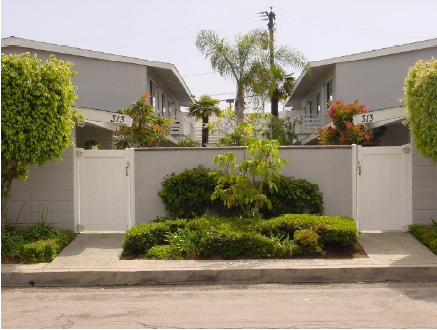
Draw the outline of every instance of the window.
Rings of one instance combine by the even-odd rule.
[[[309,102],[309,109],[310,117],[312,118],[315,113],[314,105],[314,101],[312,100],[310,101]]]
[[[319,116],[321,111],[321,103],[320,92],[318,92],[316,96],[316,110],[317,116]]]
[[[168,100],[168,117],[171,117],[172,115],[172,102],[169,98]]]
[[[162,93],[162,116],[166,116],[168,115],[167,112],[167,102],[166,97],[164,93]]]
[[[332,83],[332,79],[331,79],[327,82],[326,87],[326,97],[327,109],[328,107],[329,101],[333,101],[333,92]]]
[[[155,106],[155,97],[156,89],[155,85],[151,79],[150,81],[150,95],[151,93],[150,100],[150,104],[153,106],[151,107]]]

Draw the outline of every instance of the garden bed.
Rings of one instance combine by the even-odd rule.
[[[124,259],[211,260],[259,259],[272,258],[278,259],[295,258],[345,258],[368,257],[357,241],[358,233],[354,220],[346,217],[323,216],[299,214],[297,215],[285,215],[267,220],[260,220],[241,218],[226,218],[214,216],[203,216],[188,220],[180,219],[149,223],[145,223],[132,228],[126,232],[123,244],[123,255]]]
[[[27,263],[35,263],[50,262],[69,244],[75,239],[76,235],[72,232],[68,230],[56,230],[44,222],[40,222],[25,229],[20,229],[8,224],[2,231],[1,238],[1,257],[2,263],[14,264]]]

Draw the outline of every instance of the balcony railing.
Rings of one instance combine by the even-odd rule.
[[[302,115],[297,115],[296,118],[298,118],[300,122],[296,126],[296,133],[299,134],[309,134],[314,133],[315,129],[319,128],[324,125],[323,117],[319,116],[312,115],[306,114],[300,114]]]

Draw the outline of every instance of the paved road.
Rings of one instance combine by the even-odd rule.
[[[108,287],[78,288],[12,288],[2,289],[2,328],[373,328],[437,328],[437,282],[432,283],[400,283],[313,285],[283,284],[199,286]]]

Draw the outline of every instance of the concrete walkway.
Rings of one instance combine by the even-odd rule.
[[[360,234],[359,241],[370,258],[338,259],[237,260],[223,261],[190,260],[186,261],[148,260],[120,260],[123,234],[80,234],[53,262],[30,265],[2,265],[2,286],[25,286],[31,283],[40,286],[110,285],[154,284],[163,283],[252,283],[320,282],[401,281],[424,281],[437,280],[437,257],[408,233],[394,232]]]

